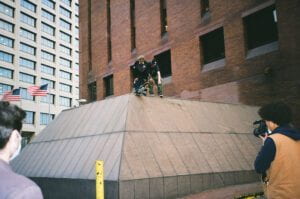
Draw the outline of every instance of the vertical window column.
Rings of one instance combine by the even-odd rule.
[[[107,0],[107,45],[108,57],[108,61],[109,63],[112,59],[112,55],[111,42],[111,19],[110,4],[110,0]]]
[[[136,47],[136,35],[135,20],[135,0],[130,0],[130,18],[131,34],[131,50],[134,50]]]
[[[168,27],[167,20],[167,11],[166,0],[160,0],[160,7],[161,23],[161,36],[164,36],[167,32]]]

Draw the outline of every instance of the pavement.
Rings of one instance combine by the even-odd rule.
[[[217,189],[214,189],[206,191],[200,193],[187,196],[180,199],[232,199],[245,195],[252,193],[255,193],[262,192],[262,186],[260,182],[258,182],[256,183],[245,184],[239,185],[235,185]],[[259,197],[262,198],[264,197]]]

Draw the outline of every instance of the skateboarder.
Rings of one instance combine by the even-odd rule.
[[[145,59],[143,55],[140,55],[135,63],[132,67],[133,71],[134,80],[133,85],[134,83],[134,91],[137,96],[143,95],[146,96],[147,92],[146,86],[149,75],[149,69],[150,65]]]

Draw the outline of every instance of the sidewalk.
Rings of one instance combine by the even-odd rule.
[[[256,182],[258,183],[245,184],[239,185],[235,185],[218,189],[215,189],[206,191],[196,194],[185,197],[182,199],[230,199],[251,193],[255,193],[260,192],[262,191],[262,187],[260,182]]]

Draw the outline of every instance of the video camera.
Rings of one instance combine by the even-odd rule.
[[[253,132],[254,136],[258,137],[261,136],[266,136],[264,135],[268,133],[268,129],[266,124],[264,120],[258,120],[254,122],[253,123],[254,126],[255,124],[256,128],[254,128]]]

